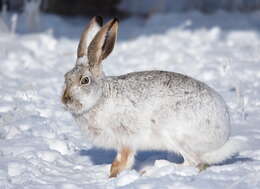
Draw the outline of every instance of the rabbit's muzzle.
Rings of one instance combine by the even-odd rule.
[[[63,95],[62,96],[62,100],[63,104],[67,105],[68,104],[72,102],[72,98],[68,90],[66,89],[65,88]]]
[[[83,107],[81,103],[76,99],[73,96],[70,91],[66,88],[63,93],[61,100],[64,105],[65,105],[68,110],[75,113],[76,112],[80,112]]]

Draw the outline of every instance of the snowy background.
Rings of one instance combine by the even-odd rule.
[[[77,47],[80,33],[89,19],[82,17],[62,17],[30,11],[24,14],[3,13],[0,19],[0,189],[38,189],[119,188],[139,188],[143,189],[162,188],[195,189],[203,188],[212,189],[260,189],[260,183],[260,11],[248,14],[219,12],[209,15],[204,15],[198,12],[154,14],[147,18],[131,17],[120,22],[119,39],[111,56],[104,61],[104,70],[107,75],[117,75],[134,71],[158,69],[183,73],[207,83],[222,95],[230,108],[233,130],[232,135],[237,135],[248,139],[249,147],[236,156],[219,165],[213,166],[200,173],[195,168],[189,167],[182,168],[174,166],[173,162],[178,162],[182,158],[168,152],[158,152],[146,151],[138,153],[134,170],[124,172],[116,178],[108,179],[110,164],[115,156],[115,152],[95,148],[85,139],[69,113],[64,110],[60,100],[64,79],[63,75],[75,64]],[[139,172],[144,168],[148,171],[142,177]],[[35,15],[33,20],[28,19],[28,15]]]

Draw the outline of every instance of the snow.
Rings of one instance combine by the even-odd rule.
[[[64,80],[63,74],[72,67],[76,59],[76,50],[80,33],[87,21],[83,18],[65,19],[52,15],[41,15],[41,33],[26,33],[25,18],[18,15],[16,35],[3,32],[0,36],[0,154],[0,188],[52,189],[57,188],[71,189],[90,188],[139,188],[143,189],[162,188],[195,189],[199,188],[256,189],[260,188],[260,98],[260,57],[259,12],[244,15],[237,13],[229,14],[222,12],[206,16],[196,12],[182,14],[175,14],[155,15],[147,20],[133,17],[120,23],[119,40],[112,55],[104,63],[104,70],[107,75],[118,75],[133,71],[157,69],[180,72],[189,75],[207,83],[222,95],[230,107],[233,131],[232,135],[237,135],[244,139],[248,139],[249,147],[236,156],[219,165],[213,166],[201,172],[192,167],[179,167],[172,162],[181,162],[181,157],[167,152],[157,152],[143,151],[136,156],[137,160],[133,170],[124,171],[116,178],[108,179],[109,171],[115,152],[95,148],[85,139],[69,113],[65,111],[60,101],[60,97]]]

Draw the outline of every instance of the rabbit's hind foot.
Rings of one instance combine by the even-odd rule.
[[[209,166],[210,165],[205,163],[201,163],[196,166],[199,170],[199,172],[201,172],[208,168]]]

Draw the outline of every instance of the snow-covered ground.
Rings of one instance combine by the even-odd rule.
[[[109,168],[115,152],[95,148],[83,137],[70,114],[63,109],[60,99],[64,78],[64,73],[72,67],[75,62],[76,49],[80,32],[88,21],[81,18],[61,18],[51,15],[42,15],[41,33],[26,33],[22,18],[18,17],[18,34],[14,35],[4,33],[0,33],[0,189],[8,189],[50,189],[57,188],[66,189],[89,188],[139,188],[143,189],[158,188],[167,188],[190,189],[200,188],[217,189],[221,188],[230,189],[260,189],[260,52],[260,13],[242,15],[237,13],[229,14],[221,12],[206,17],[196,12],[183,14],[156,15],[147,20],[133,18],[120,22],[119,39],[112,55],[104,63],[104,68],[107,75],[117,75],[133,71],[159,69],[184,73],[205,82],[217,90],[223,96],[230,108],[232,119],[233,135],[238,135],[248,139],[249,147],[238,155],[220,165],[213,166],[200,173],[193,167],[176,167],[172,162],[177,162],[180,158],[171,153],[146,151],[138,153],[135,169],[123,172],[116,178],[108,179]],[[139,172],[145,166],[147,171],[142,177]]]

